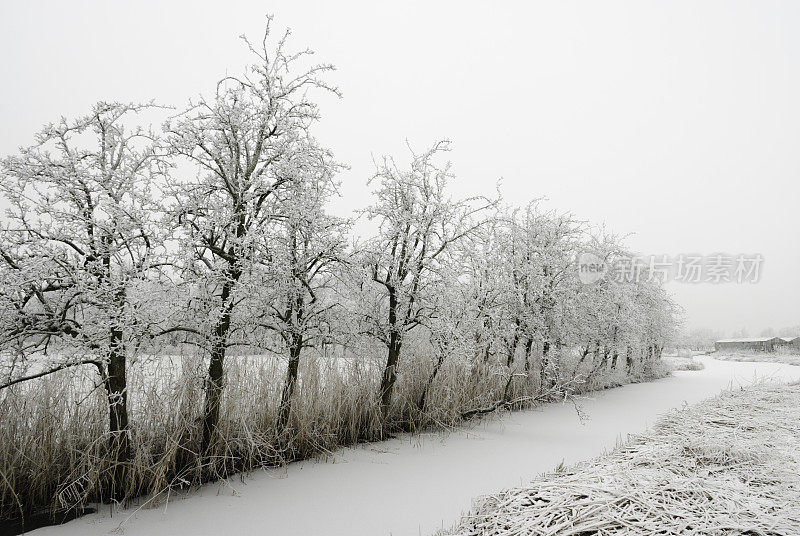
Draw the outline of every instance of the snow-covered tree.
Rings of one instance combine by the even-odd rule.
[[[525,369],[529,368],[534,346],[541,346],[540,367],[540,376],[543,382],[551,346],[560,345],[564,336],[561,318],[563,314],[561,307],[566,301],[564,294],[568,288],[567,284],[574,275],[574,261],[580,229],[579,225],[570,214],[543,213],[536,202],[532,202],[522,210],[515,211],[511,216],[507,265],[511,273],[512,295],[510,302],[514,329],[509,348],[509,366],[513,361],[519,341],[524,340]]]
[[[477,229],[483,223],[476,217],[494,203],[486,199],[469,199],[454,201],[447,196],[446,185],[453,177],[449,164],[442,165],[437,162],[440,155],[449,149],[448,141],[440,141],[422,154],[413,154],[410,169],[400,169],[391,158],[384,158],[371,182],[378,182],[377,202],[363,212],[377,224],[377,234],[363,245],[362,263],[366,270],[368,281],[364,288],[371,299],[364,315],[368,332],[387,347],[387,355],[378,394],[382,414],[385,421],[391,401],[404,339],[408,332],[423,323],[431,314],[435,301],[431,300],[430,287],[438,276],[444,255],[450,247]]]
[[[167,165],[152,134],[139,128],[126,129],[125,121],[148,106],[102,102],[95,105],[90,114],[73,121],[63,120],[46,126],[37,137],[36,144],[2,162],[2,191],[11,205],[0,243],[3,276],[0,291],[3,318],[0,348],[10,361],[0,388],[78,365],[95,366],[108,398],[110,446],[115,462],[112,487],[115,498],[123,492],[125,465],[130,458],[128,396],[126,365],[141,341],[145,324],[140,317],[142,303],[136,298],[147,285],[163,254],[163,229],[158,223],[159,206],[154,199],[154,186]]]
[[[313,146],[307,146],[288,161],[292,167],[284,172],[295,177],[276,196],[279,202],[264,242],[260,247],[259,258],[270,260],[260,266],[258,272],[263,274],[263,279],[256,278],[253,282],[268,281],[266,288],[253,289],[252,293],[260,298],[253,305],[252,328],[261,328],[278,335],[288,354],[288,364],[280,402],[276,434],[282,437],[288,424],[301,354],[304,348],[319,345],[332,337],[332,314],[338,305],[331,297],[337,271],[346,255],[345,248],[349,222],[326,214],[326,204],[335,191],[333,177],[337,167],[328,154]]]
[[[204,316],[199,325],[186,327],[204,333],[209,359],[203,427],[202,449],[205,453],[210,448],[218,423],[226,352],[243,330],[242,319],[235,316],[253,287],[244,283],[254,272],[254,266],[269,264],[269,236],[275,215],[282,214],[282,192],[300,180],[300,162],[314,158],[317,150],[308,128],[319,118],[317,105],[308,98],[315,88],[339,94],[321,78],[334,67],[327,65],[301,66],[311,51],[291,52],[287,49],[288,30],[273,48],[269,47],[271,19],[260,46],[248,44],[256,62],[242,77],[227,76],[218,82],[216,94],[210,99],[203,98],[165,126],[173,152],[196,165],[197,174],[194,178],[177,182],[172,189],[176,202],[175,219],[181,231],[183,277],[190,279],[197,295],[193,303]]]

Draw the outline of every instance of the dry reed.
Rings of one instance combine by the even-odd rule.
[[[385,438],[387,430],[381,423],[375,398],[382,361],[378,358],[328,358],[311,353],[303,357],[289,425],[288,441],[280,441],[275,432],[279,396],[285,372],[285,360],[272,356],[231,356],[227,362],[217,449],[213,458],[199,456],[205,362],[192,355],[142,359],[129,367],[129,406],[133,458],[129,463],[121,496],[154,505],[174,491],[264,466],[276,465],[324,454],[342,446]],[[94,370],[89,368],[64,371],[0,391],[0,518],[28,522],[44,516],[55,522],[107,496],[114,472],[108,447],[108,410],[102,388],[97,388]],[[463,412],[491,404],[502,397],[509,373],[507,368],[495,362],[475,364],[468,360],[448,359],[430,387],[424,412],[418,408],[419,399],[433,366],[433,359],[423,352],[410,352],[404,357],[389,417],[389,433],[461,424]],[[621,370],[591,376],[571,370],[575,365],[567,355],[556,369],[571,372],[555,379],[553,388],[544,393],[536,376],[521,374],[510,383],[508,409],[526,408],[546,396],[556,396],[651,378],[656,372],[644,369],[631,376]]]

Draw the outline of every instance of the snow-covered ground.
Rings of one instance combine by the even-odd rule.
[[[447,434],[431,433],[337,451],[324,460],[295,463],[284,469],[264,471],[223,485],[211,485],[158,508],[110,512],[105,510],[58,527],[50,527],[33,532],[37,535],[80,536],[108,534],[143,535],[207,535],[354,536],[423,536],[455,523],[475,496],[518,485],[562,462],[570,463],[598,455],[628,433],[641,432],[666,410],[715,395],[723,388],[765,380],[800,380],[800,368],[778,363],[724,362],[702,357],[704,370],[676,372],[672,377],[650,383],[630,385],[590,395],[579,404],[586,419],[580,419],[572,403],[550,404],[534,410],[514,413]]]
[[[728,353],[715,353],[713,358],[728,361],[744,361],[781,363],[793,365],[800,365],[800,354],[778,351],[775,352],[754,354]]]

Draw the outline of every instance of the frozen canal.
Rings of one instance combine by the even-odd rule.
[[[455,523],[475,496],[514,486],[556,466],[562,460],[569,463],[598,455],[629,433],[642,432],[663,412],[717,394],[721,389],[769,379],[800,380],[800,367],[767,363],[724,362],[704,358],[705,370],[675,373],[673,377],[650,383],[631,385],[590,395],[580,403],[587,419],[581,422],[572,403],[545,405],[535,410],[519,412],[447,434],[431,433],[338,451],[327,460],[299,462],[284,469],[256,473],[242,481],[234,479],[227,486],[211,485],[160,508],[114,512],[110,517],[108,508],[67,524],[34,531],[36,535],[80,536],[112,534],[152,536],[201,535],[230,536],[250,534],[285,536],[424,536]]]

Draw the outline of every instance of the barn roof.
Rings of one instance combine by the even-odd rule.
[[[757,342],[767,342],[772,340],[777,337],[758,337],[754,338],[740,338],[722,339],[715,342],[722,343],[735,343],[742,342],[740,343]]]

